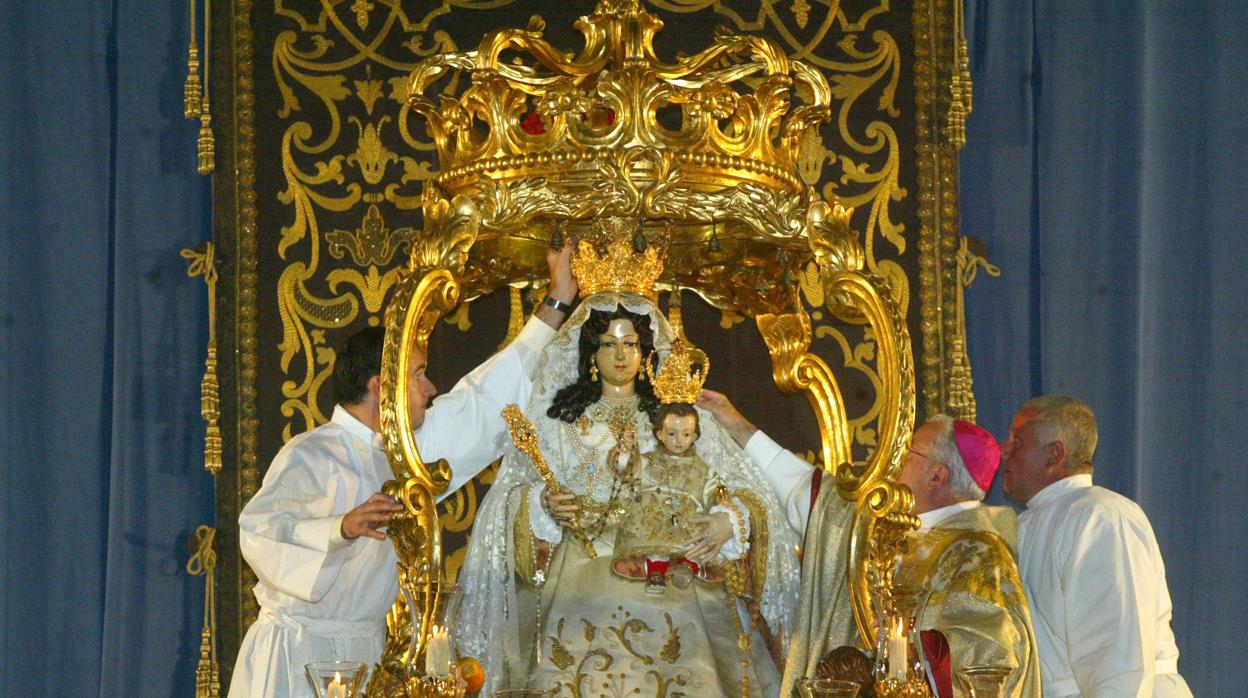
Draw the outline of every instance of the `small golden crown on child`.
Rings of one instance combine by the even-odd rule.
[[[662,273],[667,249],[666,233],[649,240],[640,234],[635,217],[609,216],[593,221],[591,236],[579,241],[572,258],[571,269],[578,282],[581,297],[603,292],[623,292],[642,296],[654,300],[656,295],[655,283]]]
[[[674,338],[670,350],[656,374],[650,362],[644,366],[648,377],[652,382],[654,391],[661,404],[681,403],[694,404],[700,395],[709,370],[709,359],[705,353],[695,347],[687,347],[682,339]]]

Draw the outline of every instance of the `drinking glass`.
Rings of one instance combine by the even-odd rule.
[[[310,662],[305,665],[305,671],[312,685],[317,698],[357,698],[362,695],[368,672],[365,664],[360,662],[336,660]]]

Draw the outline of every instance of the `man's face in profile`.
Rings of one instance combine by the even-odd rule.
[[[935,466],[930,454],[935,440],[941,428],[939,424],[929,422],[923,424],[913,433],[909,449],[903,461],[902,469],[897,478],[898,483],[908,485],[914,496],[914,514],[921,514],[936,508],[928,499],[929,480],[931,475],[930,469]]]
[[[425,414],[431,400],[437,393],[437,389],[426,375],[427,363],[427,356],[420,348],[413,347],[408,360],[407,389],[409,421],[411,427],[416,428],[422,425],[425,419]]]
[[[1062,476],[1062,470],[1052,465],[1052,446],[1054,442],[1051,428],[1043,422],[1041,412],[1034,408],[1025,408],[1016,415],[1007,440],[1002,446],[1001,470],[1004,474],[1003,487],[1005,493],[1015,500],[1025,503],[1042,489]]]

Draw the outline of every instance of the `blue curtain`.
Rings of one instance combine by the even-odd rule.
[[[1242,626],[1243,580],[1248,577],[1248,531],[1241,508],[1248,489],[1248,448],[1244,325],[1248,323],[1248,285],[1243,270],[1248,251],[1244,202],[1248,199],[1248,147],[1241,133],[1248,110],[1248,17],[1242,2],[1078,2],[975,0],[966,6],[976,98],[961,161],[963,232],[986,241],[990,259],[1004,272],[1000,278],[979,277],[967,295],[968,338],[981,422],[1003,437],[1015,411],[1029,395],[1054,392],[1081,395],[1096,411],[1101,430],[1094,480],[1140,502],[1152,522],[1165,557],[1183,673],[1197,695],[1240,695],[1238,668],[1248,651]]]
[[[0,129],[0,464],[0,694],[8,696],[185,696],[193,694],[204,581],[186,575],[187,538],[201,523],[213,523],[212,479],[202,468],[203,423],[197,413],[206,338],[206,292],[202,279],[189,279],[179,251],[210,238],[210,182],[194,173],[197,124],[183,120],[181,99],[188,25],[187,3],[99,2],[0,2]]]
[[[967,321],[981,422],[1002,435],[1020,402],[1041,391],[1078,393],[1096,409],[1103,428],[1096,480],[1140,501],[1155,526],[1167,563],[1183,672],[1198,695],[1237,695],[1236,668],[1248,650],[1240,624],[1248,542],[1240,505],[1248,490],[1247,373],[1240,366],[1248,314],[1244,201],[1248,201],[1248,148],[1239,132],[1248,109],[1248,15],[1237,2],[1136,3],[975,0],[966,7],[976,93],[962,167],[963,232],[985,240],[1001,278],[980,277],[968,293]],[[187,696],[192,692],[204,581],[185,575],[186,540],[197,525],[212,522],[212,482],[202,468],[202,425],[197,411],[206,322],[203,282],[187,278],[179,250],[210,238],[209,183],[194,173],[195,124],[180,117],[188,17],[184,2],[154,6],[129,0],[32,3],[0,1],[0,130],[0,536],[0,685],[5,695]]]

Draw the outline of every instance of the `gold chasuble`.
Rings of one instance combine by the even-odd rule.
[[[797,616],[782,679],[780,696],[795,696],[796,684],[802,678],[816,676],[816,666],[826,653],[843,645],[859,646],[859,639],[854,620],[846,572],[846,565],[855,505],[838,494],[834,483],[829,480],[820,488],[811,512],[805,538],[805,552],[802,563],[802,582]]]
[[[1012,666],[1015,670],[1004,693],[1011,698],[1030,698],[1041,695],[1041,678],[1033,628],[1014,553],[1017,525],[1015,514],[1007,507],[982,506],[953,514],[932,528],[909,533],[906,553],[899,563],[894,583],[930,587],[930,596],[918,627],[939,629],[948,639],[953,673],[964,667],[982,665]],[[964,695],[954,679],[955,696]]]

